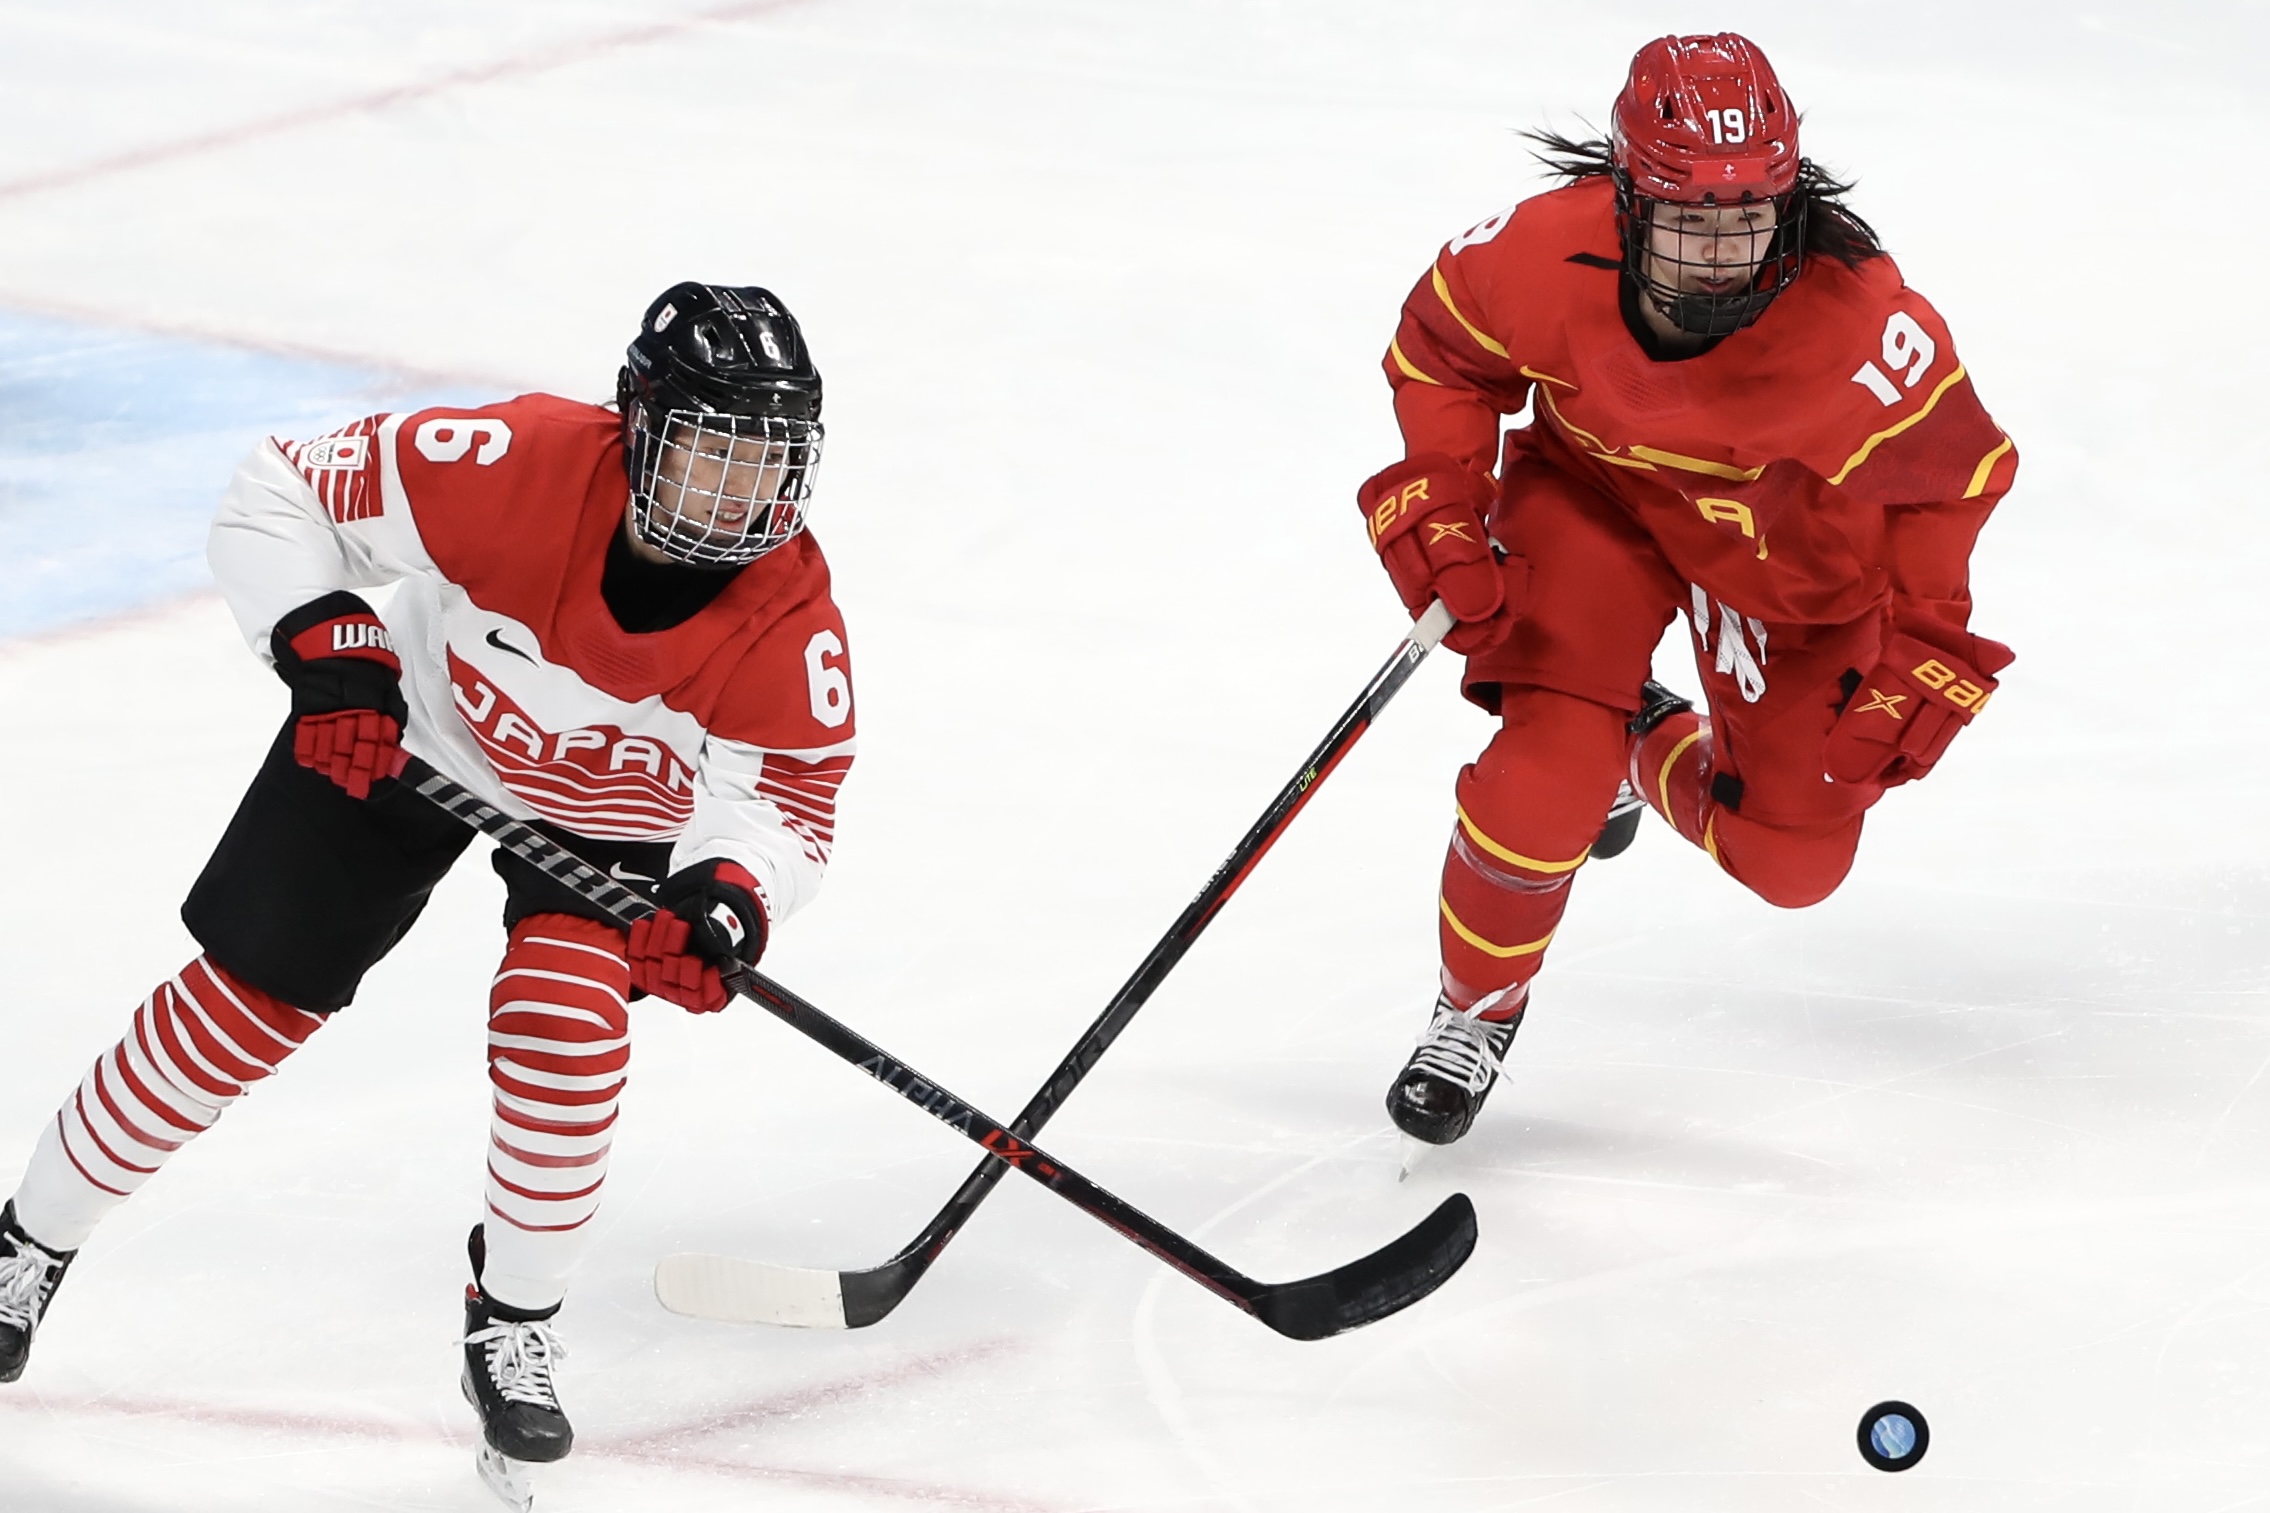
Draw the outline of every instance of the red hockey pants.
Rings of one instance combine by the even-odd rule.
[[[1502,991],[1484,1017],[1504,1018],[1520,1010],[1621,779],[1630,778],[1647,802],[1740,882],[1773,904],[1795,908],[1818,902],[1842,883],[1857,847],[1864,815],[1882,788],[1829,782],[1821,754],[1849,669],[1873,666],[1884,630],[1879,617],[1834,627],[1765,621],[1743,615],[1685,583],[1646,533],[1609,499],[1541,461],[1511,463],[1493,530],[1501,544],[1530,563],[1530,602],[1506,644],[1469,660],[1463,684],[1470,699],[1501,715],[1501,729],[1456,781],[1457,820],[1446,859],[1439,907],[1444,988],[1461,1008]],[[1691,621],[1709,718],[1681,714],[1663,722],[1635,751],[1626,730],[1664,629],[1682,611]]]

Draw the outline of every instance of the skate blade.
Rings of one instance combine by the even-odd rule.
[[[533,1469],[532,1464],[511,1459],[484,1442],[478,1449],[476,1464],[481,1480],[502,1502],[521,1513],[529,1513],[533,1505]]]
[[[1398,1183],[1407,1180],[1438,1147],[1419,1140],[1407,1134],[1399,1134],[1400,1148],[1400,1163],[1398,1173]]]

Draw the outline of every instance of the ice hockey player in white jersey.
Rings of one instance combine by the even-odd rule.
[[[264,443],[236,473],[211,532],[210,563],[246,638],[291,690],[291,712],[181,912],[202,953],[154,991],[49,1122],[0,1224],[0,1381],[16,1380],[63,1273],[100,1219],[354,998],[359,980],[407,931],[472,833],[395,779],[411,754],[624,879],[639,878],[662,910],[627,934],[572,892],[501,849],[507,942],[488,1008],[492,1114],[484,1217],[472,1234],[463,1384],[483,1419],[486,1472],[561,1458],[573,1440],[552,1379],[555,1315],[591,1232],[628,1060],[628,1001],[643,991],[700,1013],[724,1006],[719,964],[756,962],[778,923],[815,894],[831,851],[835,797],[855,747],[850,670],[826,564],[803,519],[821,444],[821,382],[796,321],[767,290],[685,283],[653,302],[628,353],[614,410],[538,394],[483,408],[375,416],[313,441]],[[356,591],[397,584],[382,615]]]

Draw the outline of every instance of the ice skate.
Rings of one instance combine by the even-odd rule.
[[[25,1369],[34,1334],[76,1251],[51,1252],[34,1241],[17,1225],[12,1199],[0,1211],[0,1382],[15,1382]]]
[[[506,1457],[489,1444],[483,1443],[477,1450],[476,1469],[484,1485],[507,1506],[524,1513],[531,1513],[534,1498],[533,1473],[530,1464]]]
[[[481,1417],[484,1442],[476,1459],[481,1480],[502,1500],[525,1513],[533,1503],[532,1466],[564,1459],[572,1447],[573,1435],[553,1382],[553,1366],[567,1351],[549,1324],[559,1305],[540,1311],[514,1309],[488,1298],[479,1283],[485,1250],[482,1230],[476,1226],[469,1243],[476,1281],[467,1288],[462,1391]]]
[[[1438,997],[1429,1027],[1387,1096],[1387,1108],[1396,1127],[1411,1139],[1429,1146],[1449,1145],[1467,1133],[1502,1069],[1502,1059],[1518,1028],[1521,1014],[1497,1022],[1481,1020],[1477,1013],[1495,1005],[1501,995],[1489,995],[1468,1012],[1453,1007],[1446,996]],[[1407,1150],[1404,1166],[1406,1175],[1414,1163]]]
[[[1644,682],[1641,691],[1641,707],[1629,722],[1627,728],[1634,745],[1668,718],[1692,710],[1694,703],[1650,678]]]
[[[1626,851],[1635,839],[1648,804],[1629,780],[1620,784],[1600,833],[1589,852],[1590,860],[1610,859]],[[1635,743],[1667,718],[1692,709],[1691,702],[1650,679],[1642,687],[1641,708],[1628,724],[1628,732]]]
[[[1647,805],[1628,781],[1620,784],[1598,837],[1590,848],[1589,859],[1598,860],[1619,856],[1633,843]]]

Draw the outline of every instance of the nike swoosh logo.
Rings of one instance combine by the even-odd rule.
[[[651,883],[657,880],[651,876],[626,870],[619,862],[611,866],[608,875],[620,882],[633,883]]]
[[[534,663],[534,657],[504,641],[497,630],[493,629],[484,638],[487,644],[495,648]]]

